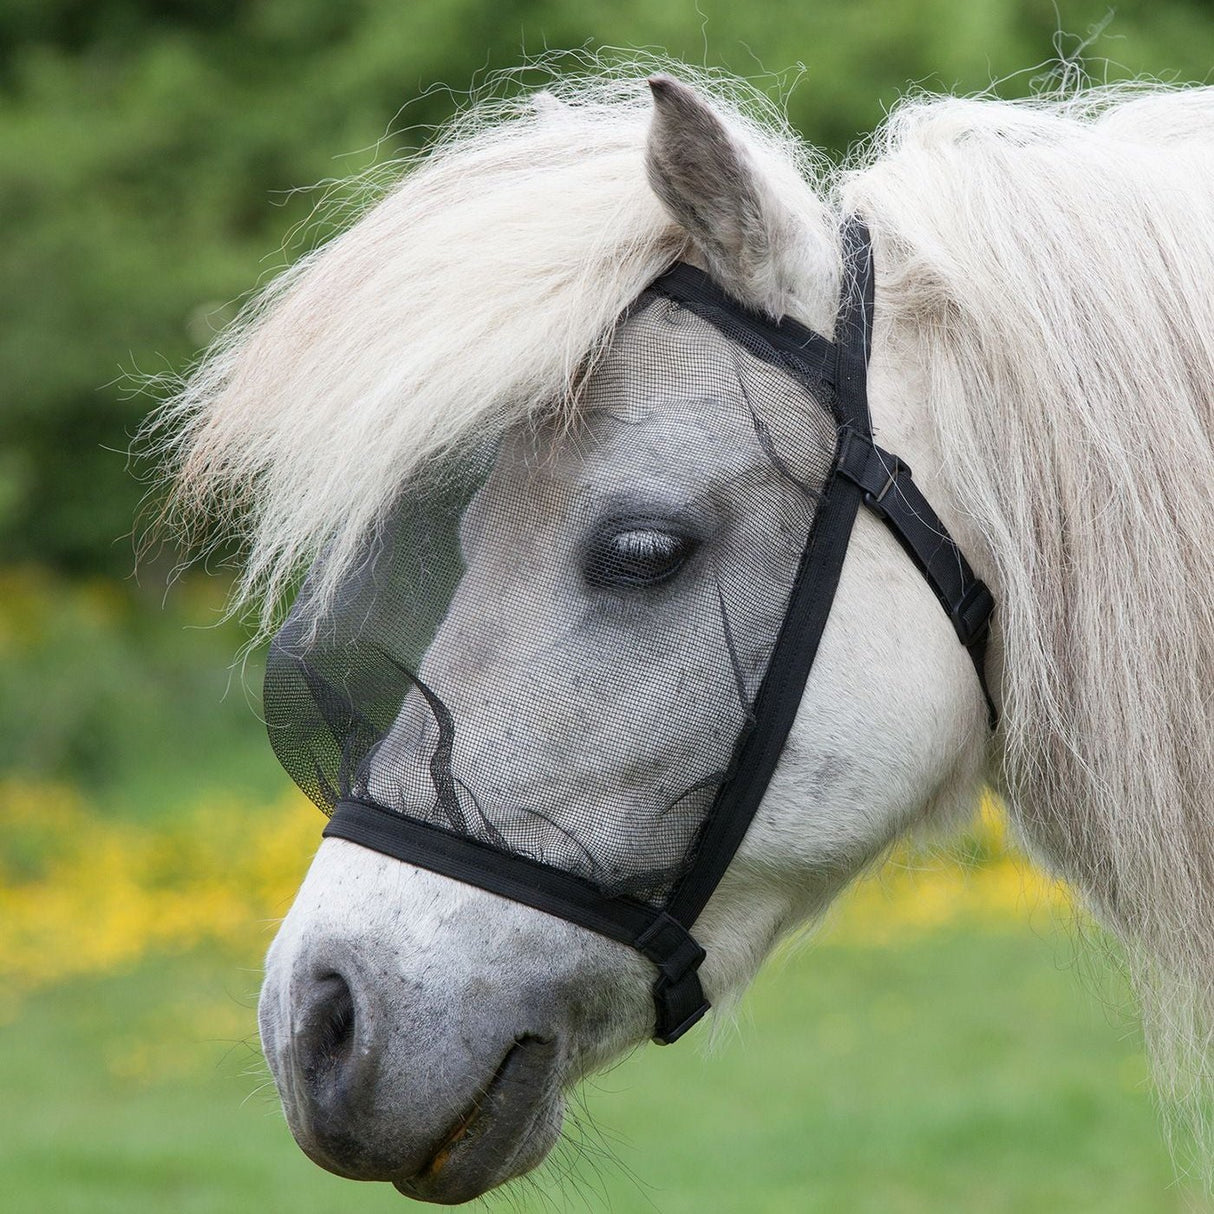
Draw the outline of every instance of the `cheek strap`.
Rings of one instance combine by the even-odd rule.
[[[931,587],[973,662],[986,703],[990,728],[996,729],[999,717],[985,674],[990,620],[995,604],[989,589],[974,573],[968,561],[914,481],[909,465],[876,445],[870,436],[846,426],[841,432],[837,473],[863,489],[863,504],[885,523]]]

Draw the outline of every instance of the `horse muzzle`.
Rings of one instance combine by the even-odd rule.
[[[560,1136],[564,1090],[600,1059],[590,1056],[605,1037],[626,1045],[646,1035],[647,977],[628,973],[633,964],[629,951],[553,918],[335,840],[326,843],[270,951],[259,1010],[262,1045],[297,1145],[320,1167],[350,1179],[389,1181],[405,1196],[450,1205],[471,1199],[537,1166]],[[620,985],[634,993],[622,1043],[619,1021],[592,995],[605,989],[620,1010]]]

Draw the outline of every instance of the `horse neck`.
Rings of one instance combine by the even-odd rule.
[[[1031,240],[1015,250],[1025,266],[1034,261],[1042,285],[1022,281],[1018,300],[978,273],[968,275],[964,318],[935,316],[917,325],[907,354],[920,368],[930,456],[964,543],[997,593],[1004,721],[996,773],[1034,850],[1084,890],[1093,904],[1124,936],[1166,957],[1181,972],[1209,965],[1214,937],[1214,833],[1208,830],[1206,796],[1214,761],[1208,682],[1214,663],[1214,463],[1210,402],[1214,396],[1214,303],[1191,272],[1174,282],[1162,257],[1139,251],[1122,274],[1074,248],[1074,267],[1052,265],[1056,244],[1033,250]],[[1194,256],[1214,273],[1214,248],[1202,247]],[[1032,333],[1043,316],[1050,318],[1051,332]],[[1188,291],[1180,310],[1172,295]]]

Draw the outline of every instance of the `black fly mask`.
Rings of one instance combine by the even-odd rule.
[[[270,648],[264,704],[273,749],[298,785],[331,817],[325,832],[547,912],[634,947],[656,965],[654,1038],[673,1042],[707,1010],[697,971],[705,954],[690,932],[748,829],[792,725],[833,599],[854,519],[862,504],[883,518],[928,580],[982,675],[991,597],[896,457],[874,446],[865,392],[874,281],[867,231],[854,220],[847,225],[845,286],[834,343],[787,318],[777,324],[741,307],[692,266],[676,265],[634,302],[609,351],[585,383],[576,422],[534,424],[458,453],[411,485],[320,623],[308,608],[309,585]]]

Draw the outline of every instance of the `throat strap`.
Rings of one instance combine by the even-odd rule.
[[[990,619],[995,602],[987,586],[977,578],[961,550],[913,480],[910,468],[902,460],[878,447],[868,436],[846,426],[841,433],[837,472],[864,490],[863,504],[886,524],[929,584],[974,663],[986,703],[991,730],[997,726],[998,714],[989,688],[985,671]]]

